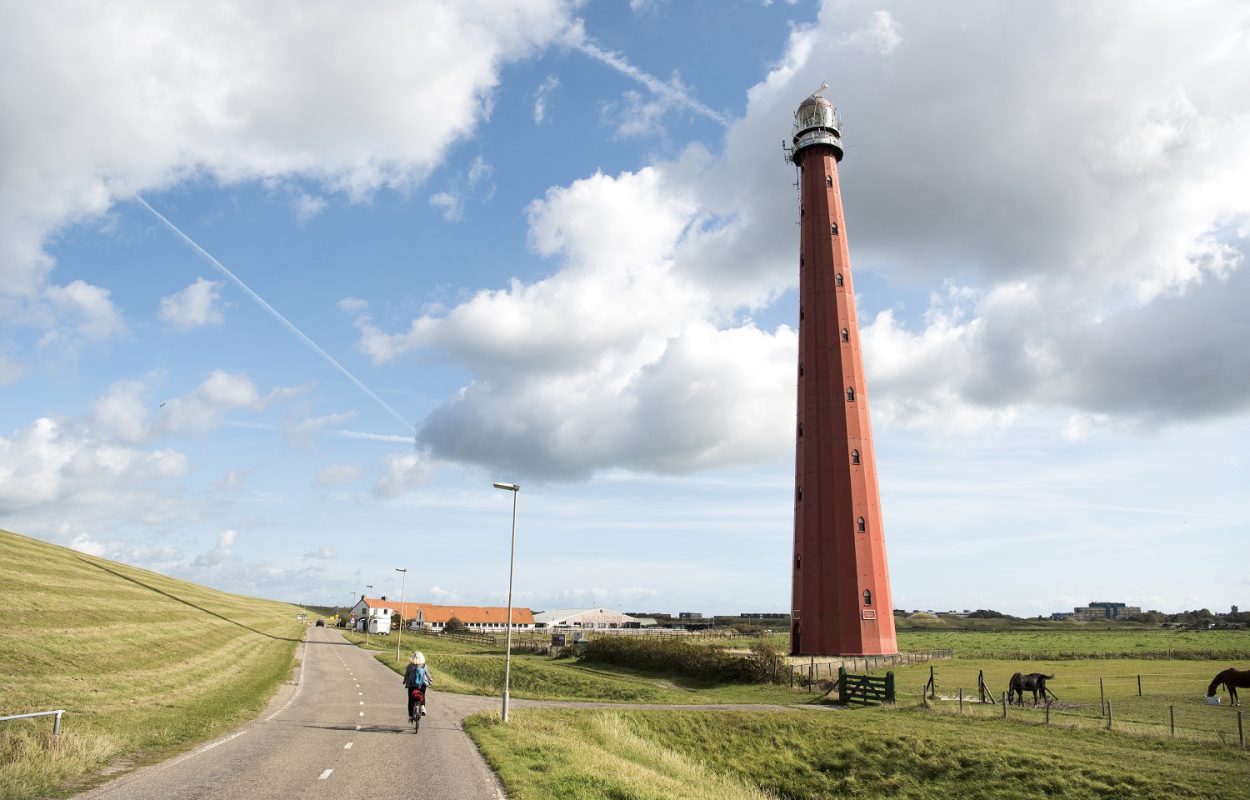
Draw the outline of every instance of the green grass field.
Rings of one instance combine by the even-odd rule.
[[[900,695],[896,706],[843,709],[793,709],[774,712],[677,712],[520,709],[506,727],[490,714],[470,718],[465,725],[514,798],[823,798],[827,797],[970,798],[1245,798],[1250,784],[1250,752],[1238,747],[1237,709],[1205,703],[1205,690],[1212,676],[1245,654],[1248,636],[1240,631],[1182,632],[1177,631],[1084,629],[936,631],[922,633],[908,649],[952,649],[965,657],[934,662],[938,698],[926,708],[920,693],[930,674],[927,663],[893,669]],[[1010,708],[1004,721],[1001,705],[974,703],[979,670],[997,699],[1015,671],[1054,674],[1050,685],[1061,701],[1052,705],[1049,726],[1044,707]],[[1107,730],[1103,700],[1112,708],[1112,730]],[[969,700],[960,708],[959,689]]]
[[[711,684],[671,676],[657,676],[617,667],[579,664],[573,659],[554,660],[545,656],[513,653],[510,677],[510,696],[525,699],[674,704],[737,703],[793,704],[813,702],[813,695],[775,685]],[[500,695],[503,677],[503,654],[501,649],[431,636],[404,637],[404,659],[396,663],[394,635],[380,639],[371,636],[370,649],[378,650],[377,659],[401,675],[412,651],[418,649],[425,653],[435,684],[435,691],[482,695]],[[348,639],[364,646],[364,635],[347,633]]]
[[[1057,729],[985,719],[964,719],[899,707],[848,711],[712,712],[584,711],[558,709],[518,709],[507,726],[494,715],[477,715],[466,720],[466,728],[499,774],[513,800],[619,798],[666,800],[689,798],[983,798],[1026,800],[1033,798],[1171,800],[1181,797],[1242,799],[1250,782],[1250,760],[1244,751],[1097,731]]]
[[[1229,665],[1225,661],[1091,659],[1087,660],[1027,661],[964,660],[934,663],[938,698],[932,704],[936,712],[959,713],[958,699],[961,688],[965,699],[963,714],[1001,717],[1001,706],[988,707],[977,704],[977,677],[980,670],[997,701],[1006,690],[1013,672],[1040,672],[1055,676],[1047,685],[1059,698],[1051,707],[1050,719],[1053,725],[1104,728],[1103,700],[1111,704],[1112,728],[1165,738],[1172,735],[1173,726],[1178,737],[1216,743],[1238,743],[1237,710],[1227,705],[1229,697],[1221,692],[1224,705],[1210,706],[1205,700],[1206,688],[1215,674]],[[920,703],[921,690],[929,678],[929,667],[923,664],[894,669],[901,704]],[[1043,707],[1033,708],[1031,692],[1023,709],[1009,708],[1009,717],[1040,724],[1046,719]]]
[[[91,784],[104,769],[114,772],[155,761],[232,729],[261,710],[278,685],[291,676],[295,646],[305,630],[294,606],[222,593],[0,530],[0,602],[7,611],[0,632],[0,715],[66,709],[61,736],[53,742],[51,717],[0,723],[0,799],[63,795]]]
[[[1226,631],[1189,631],[1095,625],[1076,628],[1048,623],[1049,627],[1013,630],[966,631],[956,630],[899,631],[898,636],[899,650],[912,651],[951,649],[959,659],[980,658],[1030,660],[1049,660],[1105,658],[1224,660],[1250,661],[1250,630]]]

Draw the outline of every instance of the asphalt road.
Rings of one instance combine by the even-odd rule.
[[[227,736],[158,765],[142,768],[78,796],[82,800],[158,800],[212,798],[235,800],[292,800],[296,798],[366,798],[372,800],[435,798],[442,800],[491,800],[504,797],[500,784],[460,725],[469,713],[498,707],[498,700],[432,691],[420,732],[414,735],[407,721],[402,678],[375,660],[372,654],[347,643],[335,629],[313,627],[302,646],[301,680],[280,694],[259,719]]]

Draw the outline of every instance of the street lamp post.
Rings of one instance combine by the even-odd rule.
[[[513,500],[510,558],[509,579],[508,586],[506,647],[504,681],[502,701],[502,721],[506,723],[509,718],[510,653],[512,630],[512,599],[515,556],[516,520],[517,495],[520,487],[518,484],[502,483],[493,483],[495,488],[513,492]]]
[[[397,654],[396,652],[397,664],[401,658],[400,654],[402,642],[402,633],[404,621],[403,615],[404,605],[404,588],[406,584],[406,568],[397,568],[394,570],[402,573],[401,582],[401,601],[399,613],[400,621],[397,643]]]
[[[369,646],[369,618],[370,614],[366,614],[365,619],[366,644],[366,648],[370,647]],[[371,590],[373,587],[374,589],[373,585],[366,585],[366,590]],[[366,591],[366,596],[367,598],[368,591]]]

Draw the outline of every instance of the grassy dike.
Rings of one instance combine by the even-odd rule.
[[[474,715],[464,725],[502,780],[512,800],[619,798],[645,800],[863,797],[936,800],[955,797],[1027,800],[1031,798],[1169,800],[1179,797],[1240,800],[1250,785],[1250,757],[1234,748],[1161,740],[1147,740],[1127,734],[1056,729],[985,719],[958,719],[904,707],[832,711],[796,710],[773,712],[713,711],[584,711],[560,709],[515,709],[507,726],[494,715]]]
[[[0,607],[6,609],[0,627],[0,715],[66,709],[61,736],[53,738],[51,717],[0,723],[0,800],[70,794],[121,771],[158,760],[226,732],[258,713],[281,683],[292,678],[295,648],[304,631],[292,605],[222,593],[0,530]]]

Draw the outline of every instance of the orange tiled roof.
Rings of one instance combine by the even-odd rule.
[[[378,598],[366,598],[365,603],[371,607],[382,607],[391,608],[400,613],[403,619],[408,620],[416,619],[419,611],[425,623],[445,623],[454,617],[465,623],[479,623],[505,625],[507,617],[507,607],[444,606],[426,603],[400,603]],[[530,625],[534,623],[532,609],[513,606],[512,617],[513,624]]]

